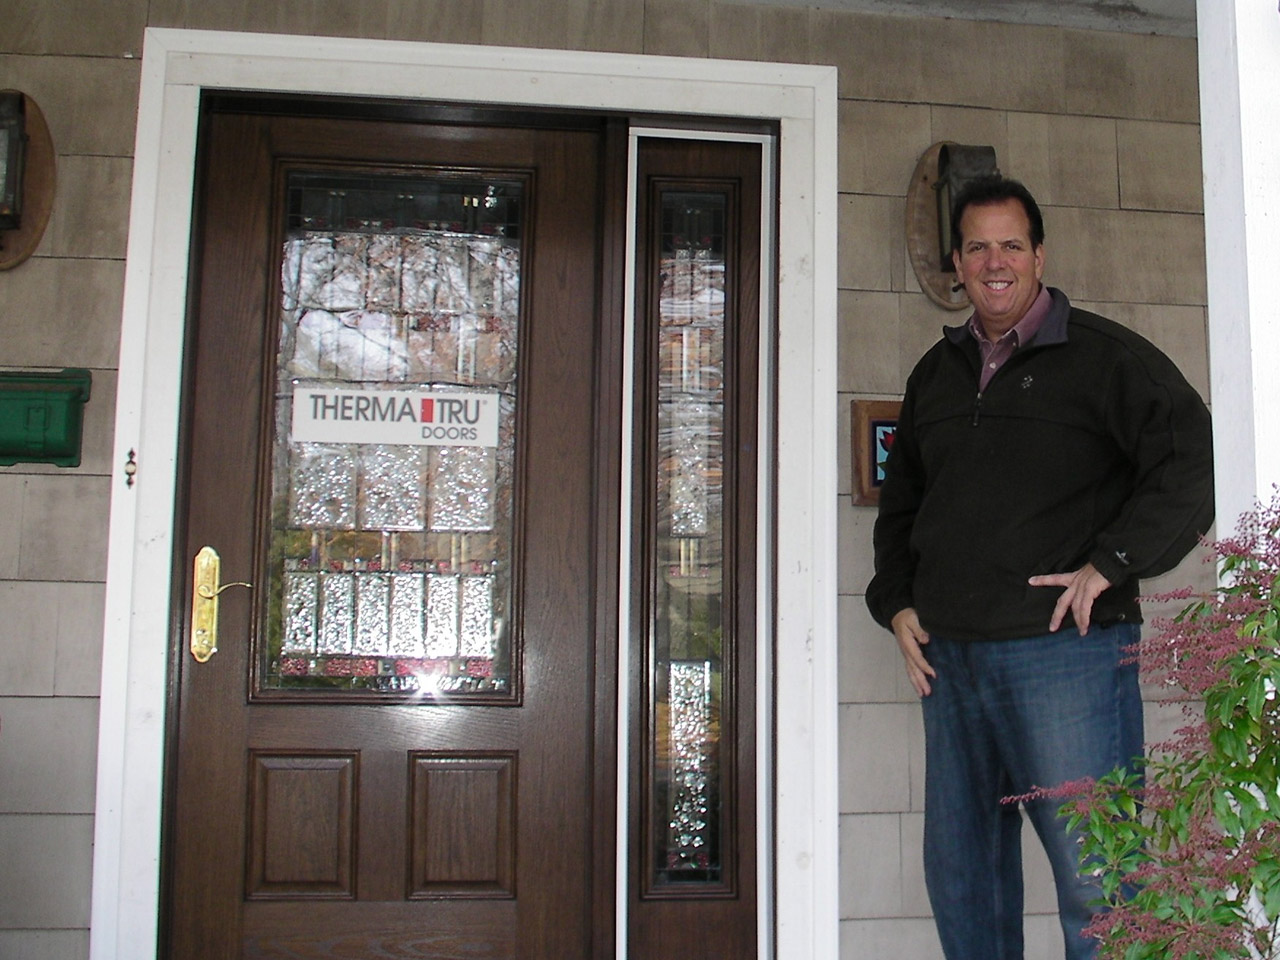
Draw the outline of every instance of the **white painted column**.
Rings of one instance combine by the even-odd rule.
[[[1267,502],[1280,478],[1280,285],[1275,282],[1280,276],[1280,14],[1275,0],[1197,0],[1202,153],[1203,157],[1211,392],[1215,437],[1218,533],[1232,533],[1239,515],[1259,500]]]

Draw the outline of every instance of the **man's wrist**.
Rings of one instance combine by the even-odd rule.
[[[916,620],[916,612],[914,606],[905,606],[898,610],[890,619],[889,627],[892,632],[897,633],[897,629],[900,623],[908,619]]]
[[[1115,585],[1130,578],[1131,561],[1123,550],[1111,551],[1095,550],[1089,561],[1095,570],[1107,580],[1110,585]]]

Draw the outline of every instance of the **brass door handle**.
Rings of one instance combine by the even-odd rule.
[[[218,598],[220,593],[232,586],[253,587],[249,582],[232,582],[220,584],[220,556],[211,546],[203,546],[194,559],[190,644],[190,651],[194,659],[201,664],[207,662],[217,650],[218,616]]]

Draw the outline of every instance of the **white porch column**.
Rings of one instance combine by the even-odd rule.
[[[1203,155],[1211,394],[1215,435],[1218,535],[1231,534],[1239,515],[1257,500],[1269,501],[1273,485],[1280,484],[1280,282],[1280,156],[1280,14],[1275,0],[1197,0],[1202,151]]]

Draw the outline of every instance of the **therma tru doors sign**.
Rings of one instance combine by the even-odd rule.
[[[290,439],[296,442],[366,443],[496,447],[498,443],[498,394],[462,392],[433,392],[417,390],[344,390],[300,384],[295,388]]]

